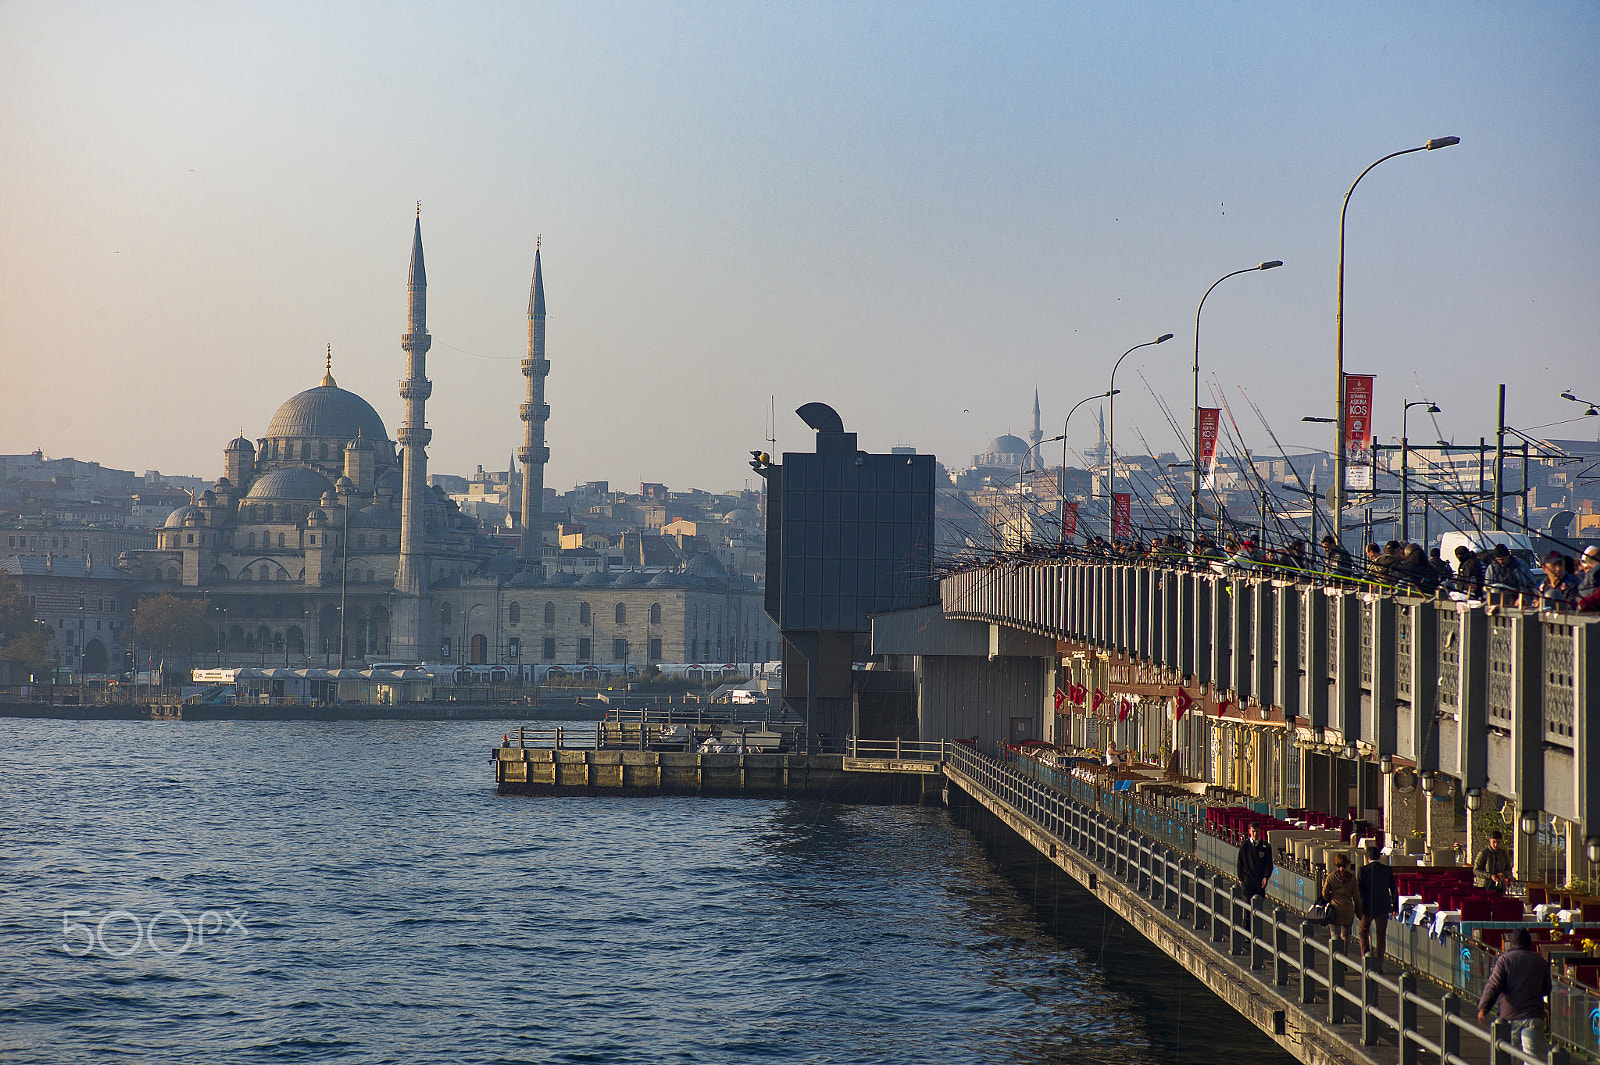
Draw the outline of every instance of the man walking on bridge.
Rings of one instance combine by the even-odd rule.
[[[1498,1003],[1499,1018],[1510,1022],[1512,1044],[1520,1046],[1525,1054],[1540,1055],[1546,1011],[1545,1000],[1552,988],[1550,962],[1533,950],[1531,936],[1527,927],[1512,930],[1509,947],[1496,961],[1478,1004],[1478,1020],[1486,1023],[1487,1011]]]
[[[1374,845],[1366,848],[1367,863],[1358,875],[1358,884],[1362,905],[1358,925],[1360,946],[1363,955],[1370,955],[1373,972],[1384,973],[1383,962],[1386,945],[1386,929],[1389,918],[1398,908],[1398,896],[1395,878],[1391,867],[1381,861],[1381,850]]]
[[[1247,904],[1256,896],[1265,894],[1274,866],[1274,853],[1271,844],[1263,839],[1263,830],[1259,824],[1251,823],[1248,828],[1248,840],[1240,846],[1237,862],[1237,875]]]

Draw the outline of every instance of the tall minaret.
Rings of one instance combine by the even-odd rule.
[[[1030,466],[1037,468],[1041,460],[1039,449],[1044,436],[1041,426],[1041,413],[1038,390],[1036,388],[1033,409],[1033,426],[1028,438],[1030,443]]]
[[[399,384],[399,392],[405,404],[404,421],[396,436],[403,450],[403,468],[400,549],[395,589],[404,596],[423,598],[429,587],[425,549],[426,448],[432,433],[426,426],[425,403],[431,393],[431,382],[425,377],[426,355],[432,341],[426,330],[426,282],[419,209],[414,231],[408,286],[408,323],[401,345],[407,356],[407,375]],[[410,645],[400,652],[403,657],[416,657],[420,644],[421,603],[408,604],[407,614],[416,609],[416,616],[403,625],[397,619],[397,636]]]
[[[519,557],[537,562],[539,558],[543,523],[542,508],[545,464],[550,456],[545,441],[545,424],[549,416],[549,407],[545,401],[545,380],[551,367],[545,357],[545,326],[546,312],[539,244],[536,240],[536,252],[528,313],[528,339],[527,356],[521,363],[522,372],[527,379],[526,400],[519,408],[519,415],[524,424],[524,443],[517,453],[523,465],[521,511],[521,536]]]

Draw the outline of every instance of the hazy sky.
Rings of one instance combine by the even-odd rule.
[[[1203,317],[1202,366],[1227,388],[1251,444],[1270,446],[1237,394],[1244,384],[1287,443],[1327,446],[1332,433],[1298,419],[1333,411],[1338,210],[1348,184],[1378,156],[1452,134],[1460,146],[1391,160],[1366,177],[1351,202],[1348,235],[1346,369],[1376,373],[1377,435],[1398,435],[1401,400],[1425,394],[1441,406],[1440,430],[1462,441],[1493,433],[1495,383],[1508,382],[1510,423],[1537,426],[1583,413],[1557,392],[1600,399],[1594,316],[1600,297],[1600,11],[1597,3],[515,4],[7,4],[0,13],[0,448],[214,477],[234,433],[258,437],[283,399],[316,383],[330,341],[336,377],[398,427],[407,258],[414,203],[421,199],[429,278],[432,472],[500,468],[520,441],[527,298],[535,238],[542,233],[548,307],[550,486],[600,479],[725,489],[744,485],[775,395],[779,449],[810,450],[810,433],[791,412],[811,399],[831,403],[872,451],[903,442],[962,466],[997,433],[1026,431],[1037,386],[1051,436],[1071,403],[1104,388],[1113,358],[1165,331],[1177,339],[1129,357],[1118,376],[1118,450],[1179,447],[1139,370],[1188,426],[1195,303],[1217,276],[1274,257],[1284,269],[1232,279],[1213,293]],[[1073,420],[1073,445],[1091,442],[1089,409]],[[1593,438],[1600,418],[1547,431]]]

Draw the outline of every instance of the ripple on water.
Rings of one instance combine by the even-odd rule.
[[[1234,1065],[1284,1059],[1213,999],[1206,1006],[1206,1040],[1175,1039],[1170,990],[1154,997],[1095,964],[1099,941],[1077,944],[1073,928],[1049,930],[940,811],[727,799],[498,799],[487,780],[486,748],[513,723],[74,723],[0,720],[0,808],[11,814],[0,869],[0,1056],[15,1062],[698,1062],[1196,1062],[1213,1060],[1220,1033]],[[164,910],[158,938],[171,953],[74,957],[63,951],[63,913],[91,926],[116,909],[147,921]],[[104,926],[107,947],[126,951],[135,930],[123,916]],[[202,929],[184,950],[184,917]]]

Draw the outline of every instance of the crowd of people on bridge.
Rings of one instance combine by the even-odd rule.
[[[1455,547],[1453,560],[1443,559],[1438,548],[1427,551],[1419,543],[1368,543],[1361,559],[1354,558],[1331,534],[1322,538],[1319,552],[1311,552],[1303,539],[1291,539],[1281,546],[1260,543],[1248,536],[1228,536],[1219,543],[1202,532],[1190,543],[1175,534],[1112,541],[1095,535],[1082,545],[1053,543],[1003,557],[1013,561],[1081,560],[1259,574],[1322,583],[1356,583],[1387,591],[1479,601],[1495,606],[1522,607],[1564,612],[1600,612],[1600,547],[1589,546],[1576,556],[1550,550],[1536,571],[1501,543],[1477,552],[1466,546]]]

